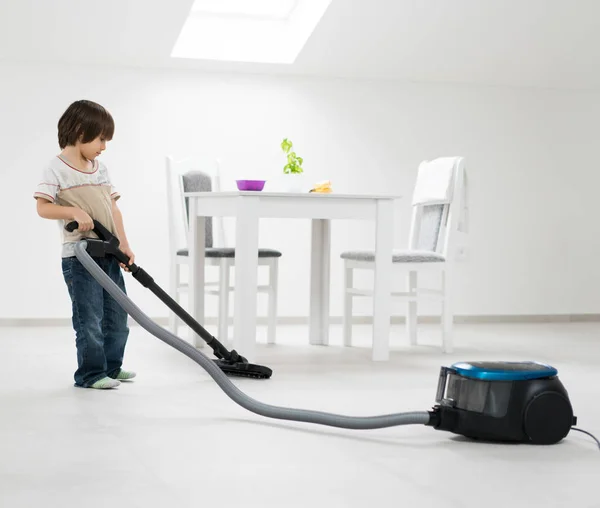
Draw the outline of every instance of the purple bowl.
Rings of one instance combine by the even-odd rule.
[[[236,180],[237,187],[241,191],[259,191],[263,190],[266,180]]]

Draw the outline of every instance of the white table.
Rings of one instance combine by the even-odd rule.
[[[382,361],[389,359],[389,344],[391,300],[392,257],[394,230],[394,203],[401,196],[352,195],[307,193],[287,193],[242,191],[238,192],[200,192],[184,193],[189,199],[190,228],[189,233],[189,306],[191,315],[200,323],[204,323],[204,283],[205,217],[218,216],[236,217],[235,252],[236,280],[235,285],[233,347],[250,361],[254,358],[256,335],[258,236],[259,218],[301,218],[312,219],[311,272],[310,283],[310,344],[327,345],[329,328],[330,268],[330,223],[331,219],[373,220],[376,224],[374,296],[373,301],[373,360]],[[198,348],[204,342],[192,332],[192,341]]]

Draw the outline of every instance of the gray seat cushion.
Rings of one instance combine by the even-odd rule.
[[[205,248],[205,257],[210,258],[235,258],[235,248]],[[282,256],[282,253],[276,250],[272,249],[260,248],[258,252],[258,258],[277,258]],[[189,256],[189,249],[182,249],[177,251],[177,255],[184,256]]]
[[[393,251],[393,263],[419,263],[444,262],[445,260],[444,256],[435,252],[418,250],[407,250],[403,251]],[[356,261],[375,262],[375,253],[372,251],[349,251],[341,253],[341,258]]]

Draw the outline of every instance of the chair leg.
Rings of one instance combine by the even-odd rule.
[[[418,303],[416,297],[410,296],[409,298],[407,311],[406,326],[407,334],[409,338],[409,342],[411,346],[417,345],[417,325]],[[416,295],[418,280],[418,273],[415,271],[410,271],[407,277],[408,287],[408,292]]]
[[[344,269],[344,300],[343,323],[343,345],[349,347],[352,345],[352,322],[353,300],[353,295],[349,292],[353,287],[353,268],[345,266]]]
[[[444,353],[453,353],[453,325],[454,317],[452,307],[452,292],[451,277],[445,269],[442,273],[442,288],[443,292],[442,309],[442,349]]]
[[[267,340],[268,344],[276,344],[276,326],[277,312],[278,290],[278,259],[273,257],[269,269],[269,290],[268,295],[269,299],[268,308],[268,332]]]
[[[230,264],[228,259],[222,259],[219,266],[219,314],[218,321],[219,341],[226,342],[228,338],[229,291],[230,279]]]
[[[169,289],[170,296],[177,302],[179,302],[178,294],[178,290],[180,271],[180,265],[175,261],[171,263]],[[169,309],[168,322],[168,330],[172,333],[176,335],[177,333],[178,317],[174,312]]]

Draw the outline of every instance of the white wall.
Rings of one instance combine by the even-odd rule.
[[[116,119],[116,134],[103,157],[123,195],[120,204],[137,261],[165,288],[168,282],[164,158],[167,153],[182,155],[193,152],[222,157],[225,188],[234,188],[234,178],[256,176],[276,181],[284,164],[278,143],[285,136],[290,137],[305,160],[306,179],[310,182],[331,178],[335,192],[398,192],[409,197],[420,160],[447,155],[465,155],[468,167],[471,218],[468,258],[458,266],[460,285],[455,307],[458,315],[598,313],[597,291],[599,276],[594,261],[598,251],[594,199],[599,180],[596,155],[598,94],[334,80],[213,75],[190,72],[156,71],[110,68],[0,64],[0,138],[4,195],[0,203],[2,226],[0,318],[70,317],[70,307],[60,268],[58,226],[37,216],[32,193],[47,160],[57,154],[56,121],[70,102],[84,97],[104,104]],[[281,316],[305,316],[308,308],[309,222],[262,221],[260,245],[282,249],[279,310]],[[373,227],[369,223],[335,222],[332,237],[332,315],[341,315],[341,249],[372,247]],[[128,285],[130,294],[152,317],[166,316],[165,308],[131,278]],[[403,246],[408,230],[408,199],[400,206],[397,246]],[[369,305],[364,301],[358,312],[369,315]],[[214,314],[213,301],[208,312]]]

